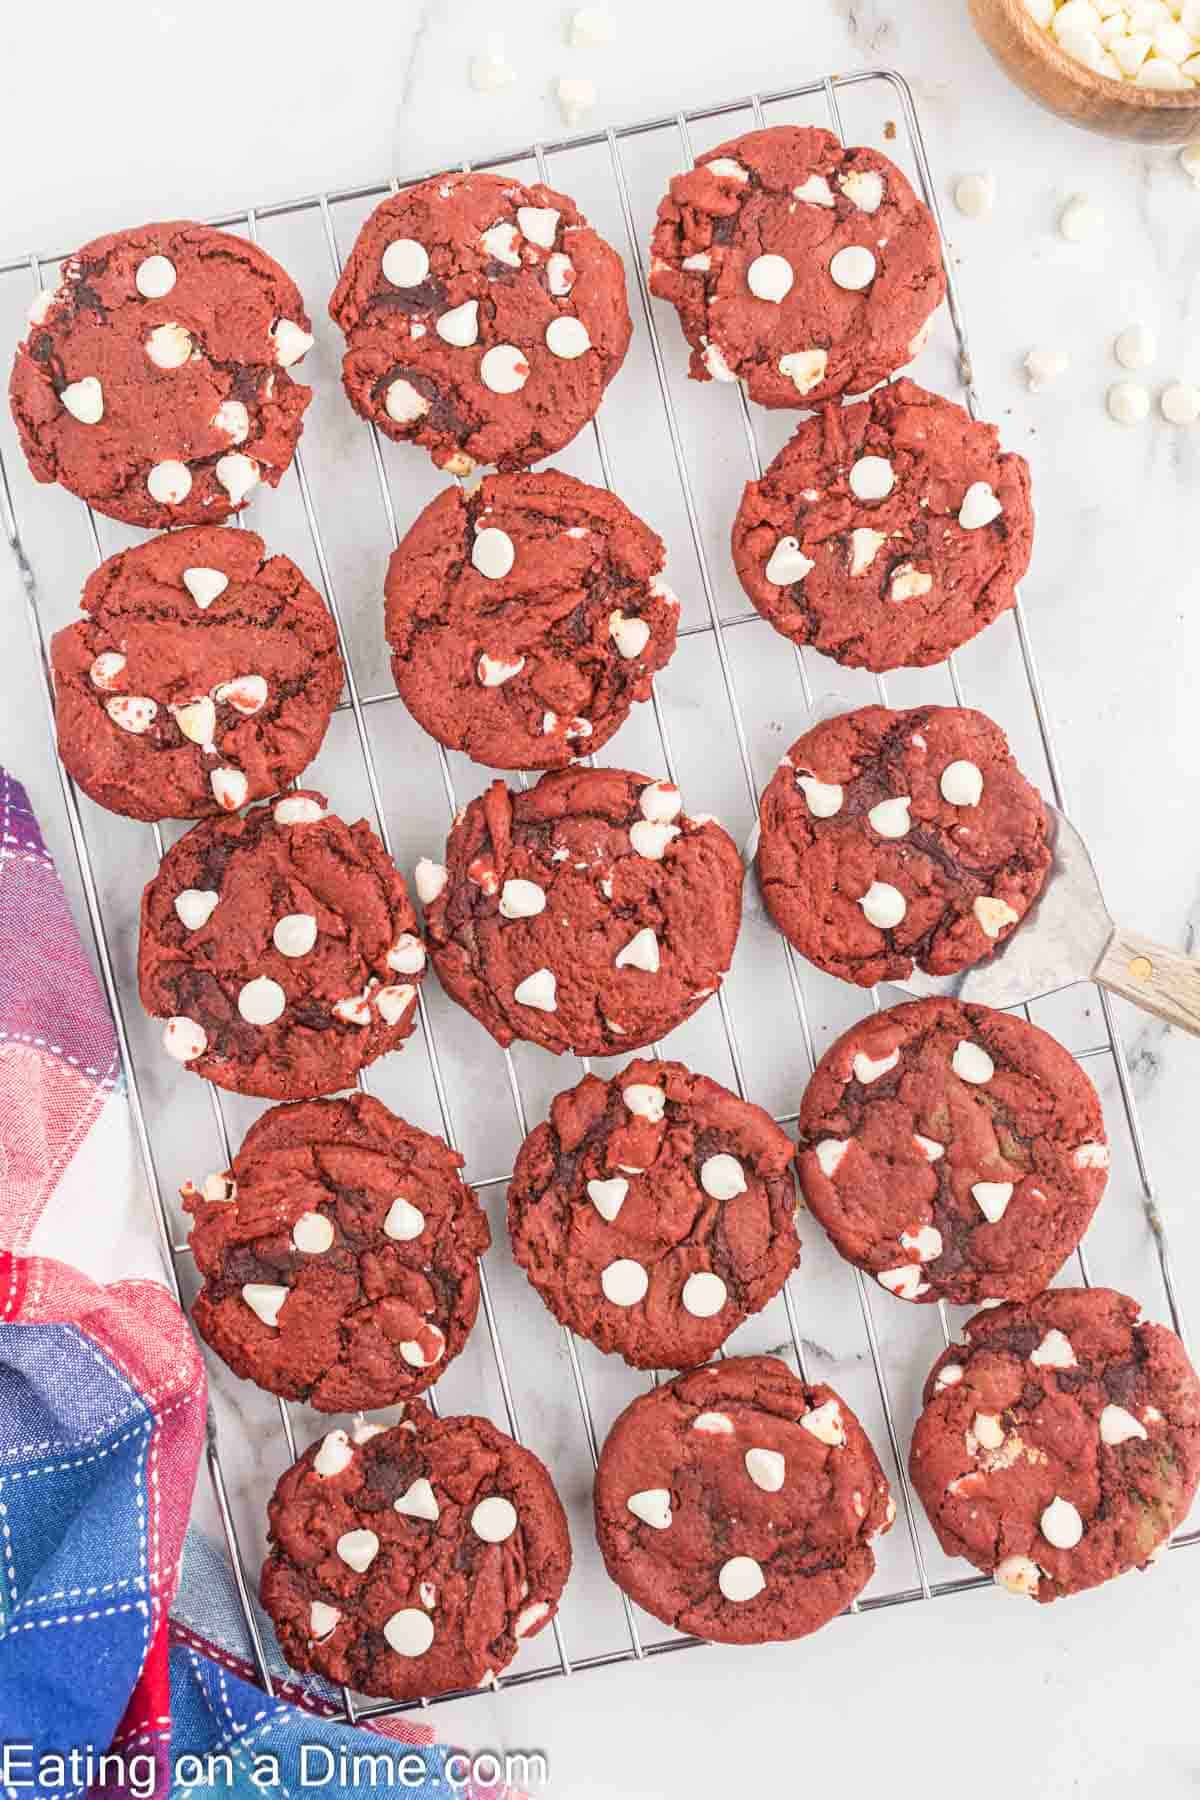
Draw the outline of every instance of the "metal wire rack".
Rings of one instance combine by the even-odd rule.
[[[653,420],[659,444],[665,443],[679,511],[680,528],[691,549],[702,606],[699,618],[683,616],[680,640],[698,639],[711,652],[704,669],[712,684],[703,697],[709,718],[722,709],[733,758],[744,786],[746,817],[754,818],[761,781],[755,771],[755,752],[761,755],[760,732],[752,733],[747,721],[755,715],[747,695],[748,677],[739,678],[733,642],[758,628],[765,636],[766,655],[791,660],[757,613],[739,602],[733,609],[722,607],[717,559],[709,536],[706,504],[698,489],[696,453],[690,448],[675,389],[679,384],[679,344],[674,325],[664,340],[648,293],[643,245],[647,237],[636,216],[631,159],[651,145],[676,168],[693,160],[693,132],[717,130],[716,122],[739,118],[742,123],[720,127],[720,135],[789,117],[799,108],[807,122],[826,122],[844,142],[843,101],[867,99],[899,115],[883,122],[882,132],[889,154],[907,157],[912,174],[941,232],[948,279],[948,311],[953,334],[952,363],[959,391],[972,416],[979,416],[970,351],[953,261],[946,238],[924,138],[908,83],[892,70],[880,69],[826,76],[786,88],[638,122],[616,130],[584,134],[509,151],[474,165],[483,168],[533,167],[538,178],[577,192],[565,170],[588,152],[593,180],[598,166],[604,180],[640,302],[641,320],[651,360],[643,372],[648,392],[641,398],[647,434]],[[133,973],[132,934],[107,918],[96,867],[96,851],[112,821],[83,804],[65,770],[58,765],[64,803],[102,978],[112,1009],[127,1078],[133,1120],[167,1270],[176,1295],[185,1302],[185,1284],[180,1275],[190,1265],[190,1253],[168,1200],[155,1141],[154,1075],[147,1077],[136,1040],[139,1015]],[[936,1570],[937,1551],[925,1528],[905,1471],[905,1446],[898,1423],[897,1366],[884,1341],[895,1320],[897,1302],[873,1298],[861,1273],[840,1267],[838,1279],[853,1281],[867,1355],[863,1360],[877,1396],[879,1417],[901,1503],[903,1534],[895,1533],[908,1548],[908,1569],[888,1565],[895,1579],[885,1579],[883,1564],[871,1588],[850,1609],[853,1613],[966,1591],[988,1585],[985,1577]],[[346,697],[340,704],[360,759],[369,809],[389,854],[394,853],[378,737],[382,717],[403,708],[390,684],[379,691],[368,691],[359,672],[328,550],[326,526],[318,510],[302,451],[294,462],[296,492],[309,544],[336,625],[347,675]],[[1136,1190],[1140,1204],[1127,1207],[1144,1246],[1150,1244],[1167,1311],[1176,1330],[1183,1331],[1181,1313],[1123,1050],[1107,995],[1090,993],[1083,1017],[1099,1015],[1100,1033],[1080,1025],[1073,1048],[1094,1074],[1103,1067],[1117,1090],[1129,1189]],[[210,221],[217,226],[239,228],[255,239],[265,221],[292,221],[317,230],[323,243],[326,277],[338,278],[348,231],[342,221],[399,188],[443,171],[433,170],[410,178],[330,191],[229,214]],[[680,1635],[646,1636],[650,1622],[622,1594],[618,1643],[573,1656],[568,1651],[565,1608],[553,1625],[554,1656],[538,1662],[534,1645],[528,1646],[511,1670],[490,1683],[496,1688],[646,1659],[699,1644],[700,1640]],[[223,1430],[238,1429],[238,1421],[218,1423],[219,1403],[210,1399],[207,1440],[207,1465],[260,1678],[266,1691],[272,1692],[282,1664],[265,1640],[261,1618],[252,1602],[248,1566],[218,1442]],[[35,652],[44,681],[52,734],[53,706],[48,657],[47,582],[38,575],[39,556],[18,524],[15,469],[11,476],[0,447],[0,512],[22,576]],[[816,980],[781,937],[771,933],[769,949],[777,973],[782,956],[793,1027],[797,1027],[808,1072],[817,1060],[821,1037],[839,1032],[849,1020],[830,1017],[829,986]],[[1050,791],[1059,806],[1067,810],[1061,773],[1049,729],[1025,614],[1019,602],[1003,649],[1009,672],[1019,671],[1017,700],[1030,714],[1030,741],[1039,742]],[[523,1439],[510,1358],[489,1271],[505,1253],[503,1245],[480,1264],[483,1329],[489,1347],[499,1408],[513,1437]],[[453,1148],[459,1146],[462,1109],[452,1098],[440,1040],[447,1027],[434,1028],[428,995],[420,992],[422,1036],[409,1047],[407,1058],[425,1057],[440,1129]],[[559,1348],[569,1371],[588,1459],[594,1468],[602,1435],[585,1362],[585,1350],[564,1330]],[[744,1097],[755,1098],[760,1083],[752,1079],[728,983],[715,1001],[731,1082]],[[801,1295],[804,1270],[786,1286],[781,1301],[787,1340],[801,1374],[808,1379],[813,1356],[821,1354],[802,1330],[802,1312],[812,1295]],[[740,384],[730,402],[737,414],[722,413],[722,422],[744,440],[749,462],[741,474],[760,474],[764,460],[759,441],[766,421],[751,409]],[[388,450],[371,427],[364,427],[390,546],[398,543],[401,533],[389,475]],[[663,689],[672,677],[669,669],[658,683],[651,704],[659,755],[669,779],[680,780],[675,738]],[[46,267],[63,259],[59,256],[32,256],[0,266],[0,296],[17,281],[27,299],[29,281],[44,287]],[[505,1051],[501,1059],[517,1132],[522,1139],[530,1126],[530,1105],[513,1052]],[[789,677],[805,709],[811,709],[818,691],[813,678],[822,659],[796,649]],[[229,1099],[214,1088],[207,1089],[222,1161],[230,1162],[233,1148],[228,1117]],[[610,488],[618,486],[603,415],[592,426],[592,449],[599,476]],[[439,745],[435,762],[450,815],[458,808],[463,774]],[[343,1690],[341,1717],[353,1722],[404,1709],[394,1703],[366,1700]],[[968,704],[961,653],[941,670],[942,687],[937,697]],[[469,1157],[466,1175],[481,1194],[502,1198],[509,1175],[476,1172]],[[298,1452],[292,1410],[280,1400],[279,1418],[290,1461]],[[87,509],[86,542],[96,562],[106,555],[96,517]],[[745,999],[755,1022],[768,1002],[760,983]],[[951,1342],[952,1322],[943,1304],[936,1312],[942,1342]],[[1090,1278],[1086,1252],[1078,1252],[1078,1276],[1086,1283]],[[1176,1546],[1200,1542],[1200,1528],[1178,1536]],[[873,694],[886,704],[889,694],[882,678],[875,677]],[[164,836],[158,826],[152,828],[155,857],[162,856]],[[876,1302],[891,1309],[882,1328],[874,1312]],[[794,1122],[796,1113],[772,1109],[785,1125]],[[839,688],[848,684],[844,672],[830,671]],[[932,1359],[928,1352],[918,1359],[918,1375]],[[998,624],[985,636],[994,642],[1003,632]],[[1001,720],[1011,732],[1015,721],[1002,713]],[[552,1086],[566,1085],[561,1067]],[[705,394],[705,404],[714,408],[717,396]],[[1106,1206],[1119,1208],[1121,1200],[1112,1195]],[[625,497],[637,503],[637,495],[624,486]],[[930,1309],[902,1308],[910,1316]],[[598,223],[595,204],[587,208]],[[1117,1124],[1109,1106],[1109,1126]],[[526,1295],[525,1306],[539,1305]],[[488,1057],[500,1055],[488,1045]]]

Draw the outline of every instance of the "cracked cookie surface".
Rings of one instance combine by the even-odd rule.
[[[425,968],[425,951],[404,881],[365,820],[349,825],[327,811],[323,794],[297,791],[241,816],[202,821],[170,848],[143,896],[138,963],[139,993],[147,1013],[167,1020],[162,1039],[166,1053],[222,1088],[273,1099],[304,1099],[352,1085],[360,1069],[403,1043],[415,1026],[417,985]]]
[[[555,1317],[580,1335],[640,1368],[688,1367],[708,1360],[737,1326],[768,1303],[798,1263],[791,1141],[766,1112],[676,1062],[638,1060],[607,1082],[591,1075],[553,1101],[549,1121],[536,1127],[521,1147],[508,1193],[508,1221],[514,1256]]]
[[[963,409],[903,378],[850,407],[828,406],[801,424],[760,480],[748,483],[732,530],[732,555],[743,587],[759,611],[784,635],[850,666],[882,671],[939,662],[1011,607],[1031,554],[1033,525],[1028,464],[1018,455],[1001,452],[996,427],[972,421]]]
[[[176,221],[148,225],[95,239],[63,263],[61,284],[34,306],[29,333],[17,350],[9,388],[13,415],[30,468],[38,481],[57,481],[106,515],[147,528],[218,522],[240,509],[259,481],[276,486],[292,460],[311,393],[288,372],[311,346],[310,322],[298,290],[286,272],[258,246],[240,237],[195,223]]]
[[[800,1103],[798,1164],[806,1201],[842,1255],[903,1299],[975,1304],[985,1299],[1024,1300],[1042,1291],[1077,1246],[1106,1187],[1109,1154],[1099,1097],[1079,1063],[1047,1033],[1010,1014],[945,998],[896,1005],[850,1029],[822,1057]]]
[[[889,159],[868,148],[844,149],[831,132],[778,125],[743,135],[709,150],[692,170],[673,178],[659,209],[652,241],[650,292],[674,304],[691,349],[690,372],[695,380],[744,380],[751,399],[768,407],[803,407],[871,388],[916,356],[924,344],[927,323],[944,296],[946,283],[935,224],[903,174]]]
[[[59,752],[70,773],[92,799],[112,811],[145,820],[199,817],[272,794],[299,775],[317,753],[342,686],[342,669],[334,623],[320,596],[288,557],[267,555],[261,538],[251,532],[200,526],[172,532],[110,557],[87,579],[81,602],[86,618],[55,633],[51,646]]]
[[[909,1456],[911,1477],[945,1553],[965,1558],[1011,1592],[1049,1602],[1155,1562],[1188,1512],[1200,1477],[1200,1382],[1178,1337],[1160,1324],[1139,1321],[1139,1303],[1111,1289],[1058,1288],[1029,1302],[981,1312],[965,1326],[965,1341],[947,1346],[927,1379]]]
[[[489,476],[469,495],[454,486],[428,504],[392,555],[387,575],[385,624],[398,691],[419,723],[442,743],[494,768],[519,769],[559,768],[607,743],[635,702],[649,699],[654,672],[666,665],[675,647],[679,602],[659,578],[665,558],[661,539],[612,494],[555,471]]]
[[[382,201],[363,225],[328,308],[347,341],[342,380],[352,406],[392,439],[420,444],[438,466],[460,477],[482,463],[513,470],[541,460],[567,444],[592,417],[626,353],[631,333],[622,261],[566,196],[544,186],[479,172],[438,177]]]
[[[676,1027],[718,989],[731,961],[740,923],[742,866],[735,844],[715,819],[685,814],[676,786],[622,770],[573,768],[549,772],[527,791],[513,792],[497,780],[457,818],[448,840],[445,867],[434,870],[436,893],[425,913],[432,958],[443,987],[503,1044],[524,1038],[555,1052],[612,1055],[642,1047]]]
[[[439,1139],[410,1126],[375,1099],[360,1093],[272,1108],[252,1126],[228,1171],[184,1188],[184,1205],[194,1218],[189,1239],[203,1283],[191,1309],[198,1332],[237,1374],[268,1390],[328,1412],[388,1407],[428,1387],[462,1348],[478,1314],[479,1282],[476,1261],[491,1240],[478,1200],[458,1175],[463,1161]]]
[[[801,1382],[775,1357],[733,1358],[690,1372],[634,1400],[614,1423],[601,1453],[594,1489],[597,1538],[610,1576],[635,1602],[665,1623],[712,1641],[743,1644],[796,1639],[819,1629],[853,1600],[875,1572],[871,1539],[891,1526],[895,1511],[879,1461],[856,1416],[831,1388]]]
[[[479,1686],[511,1661],[522,1643],[551,1623],[570,1570],[571,1551],[566,1518],[548,1472],[538,1458],[479,1416],[437,1418],[418,1400],[405,1406],[402,1422],[388,1429],[360,1424],[352,1437],[337,1429],[313,1446],[280,1479],[268,1508],[270,1550],[261,1574],[260,1595],[290,1665],[369,1695],[405,1700]]]
[[[1021,920],[1040,892],[1051,864],[1047,815],[1040,795],[1017,768],[1002,730],[981,713],[957,707],[922,707],[899,712],[874,705],[820,723],[795,742],[761,796],[757,869],[765,904],[781,931],[804,956],[825,971],[862,986],[909,977],[915,966],[935,975],[952,973],[990,957]]]

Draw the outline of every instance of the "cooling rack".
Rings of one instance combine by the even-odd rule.
[[[1004,725],[1021,765],[1069,811],[1022,605],[939,668],[870,678],[786,645],[743,599],[729,573],[728,531],[743,480],[757,475],[796,421],[751,410],[742,387],[699,389],[685,380],[686,351],[672,313],[650,303],[645,249],[656,203],[670,176],[710,144],[764,123],[824,123],[846,142],[873,142],[906,167],[939,225],[949,299],[917,374],[981,415],[955,268],[911,88],[897,72],[881,69],[822,76],[784,89],[512,150],[475,164],[566,189],[625,257],[635,315],[634,345],[592,428],[554,462],[616,489],[667,538],[669,576],[683,599],[677,655],[604,760],[668,776],[746,837],[771,768],[831,688],[846,702],[980,704]],[[466,1174],[490,1210],[495,1243],[481,1265],[481,1325],[432,1395],[433,1405],[489,1412],[548,1461],[569,1509],[577,1565],[558,1617],[490,1687],[502,1688],[657,1657],[701,1642],[663,1629],[607,1582],[590,1537],[589,1481],[608,1422],[637,1390],[639,1378],[557,1328],[510,1264],[502,1218],[514,1149],[581,1066],[520,1044],[503,1053],[427,982],[420,991],[421,1034],[362,1083],[467,1156]],[[337,340],[319,322],[314,401],[302,450],[279,493],[260,490],[251,522],[272,547],[316,568],[337,627],[348,681],[325,748],[304,783],[324,788],[345,817],[365,812],[402,868],[439,846],[454,810],[483,787],[487,774],[431,742],[411,723],[391,683],[382,642],[382,564],[438,480],[412,448],[391,446],[353,419],[336,386]],[[961,1318],[954,1309],[909,1307],[873,1291],[806,1225],[802,1265],[775,1302],[734,1336],[731,1349],[788,1353],[803,1377],[833,1379],[873,1435],[901,1504],[896,1530],[877,1545],[879,1568],[852,1615],[988,1586],[941,1555],[906,1479],[907,1440],[924,1373]],[[175,1194],[180,1177],[227,1163],[256,1107],[169,1069],[136,1000],[136,903],[166,844],[163,830],[111,818],[83,799],[59,764],[64,804],[100,970],[116,1023],[136,1136],[169,1278],[184,1306],[197,1283]],[[867,1007],[883,1003],[811,970],[761,916],[748,893],[748,917],[725,988],[664,1046],[794,1125],[799,1092],[821,1051]],[[1065,1279],[1090,1282],[1092,1268],[1184,1326],[1123,1048],[1106,994],[1081,987],[1023,1009],[1072,1048],[1102,1090],[1114,1153],[1108,1195]],[[206,1462],[261,1683],[269,1693],[288,1672],[252,1594],[266,1500],[276,1475],[329,1420],[247,1390],[211,1359]],[[18,564],[53,729],[48,635],[71,617],[88,567],[138,536],[31,482],[7,426],[0,440],[0,512]],[[244,208],[209,221],[259,239],[286,264],[318,314],[361,220],[383,196],[443,171]],[[53,285],[63,252],[0,264],[0,325],[18,337],[32,288]],[[382,1702],[321,1687],[319,1697],[351,1723],[423,1704]],[[259,1458],[272,1418],[282,1434],[272,1469],[231,1478],[226,1462]],[[1200,1529],[1179,1535],[1175,1547],[1200,1541]]]

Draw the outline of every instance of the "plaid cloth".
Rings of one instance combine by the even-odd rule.
[[[184,1537],[207,1420],[205,1372],[192,1331],[162,1282],[113,1024],[23,789],[0,768],[0,1793],[68,1796],[89,1791],[142,1797],[203,1791],[261,1796],[265,1774],[279,1793],[295,1792],[329,1771],[324,1792],[345,1792],[342,1757],[376,1755],[368,1785],[382,1795],[504,1795],[468,1779],[462,1753],[434,1744],[428,1729],[399,1718],[372,1732],[331,1723],[342,1697],[322,1682],[287,1670],[266,1617],[257,1617],[277,1693],[270,1699],[259,1685],[228,1558],[198,1532]],[[87,1261],[87,1273],[58,1259],[65,1250]]]

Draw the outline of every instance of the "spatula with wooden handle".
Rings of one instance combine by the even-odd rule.
[[[1078,832],[1056,808],[1047,803],[1053,859],[1040,899],[992,959],[952,976],[935,977],[918,970],[906,981],[890,983],[918,997],[938,994],[1002,1009],[1022,1004],[1082,980],[1093,980],[1142,1009],[1200,1036],[1200,960],[1143,938],[1115,924],[1108,911],[1088,849]]]

